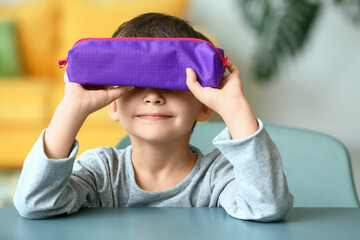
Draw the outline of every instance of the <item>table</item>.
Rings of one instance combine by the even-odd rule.
[[[250,240],[254,239],[287,240],[299,239],[354,240],[360,240],[360,208],[293,208],[283,222],[266,223],[238,220],[228,216],[223,208],[96,208],[84,209],[75,214],[68,216],[64,216],[43,220],[31,220],[20,217],[15,208],[0,208],[0,240],[22,239],[31,240],[55,240],[60,239],[69,240],[76,239],[95,240],[120,239],[154,239],[158,240],[183,239],[209,240],[214,239],[243,239]]]

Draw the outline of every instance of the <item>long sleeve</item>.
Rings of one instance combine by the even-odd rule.
[[[43,139],[45,130],[41,135],[26,158],[14,197],[14,203],[21,216],[28,218],[36,219],[45,218],[66,213],[69,214],[76,212],[81,207],[95,206],[99,205],[94,180],[89,177],[88,179],[83,179],[71,174],[78,149],[78,141],[74,142],[69,158],[52,160],[47,157],[44,150],[44,144]]]
[[[210,207],[221,206],[232,216],[237,218],[264,221],[280,220],[287,214],[293,203],[293,198],[289,192],[283,170],[280,156],[275,146],[268,135],[260,121],[260,129],[254,135],[242,140],[232,140],[226,128],[213,140],[218,149],[205,156],[198,152],[199,158],[191,173],[179,185],[167,190],[156,192],[144,191],[137,186],[131,160],[131,146],[122,151],[109,147],[104,147],[87,151],[74,160],[78,150],[78,142],[75,141],[70,154],[68,158],[55,160],[48,158],[44,151],[43,132],[26,159],[24,165],[14,197],[14,203],[21,216],[28,218],[39,219],[62,214],[70,214],[86,207],[152,206],[173,207],[197,206],[202,207]]]
[[[222,154],[233,166],[233,178],[227,179],[225,185],[221,175],[230,170],[219,166],[213,169],[213,174],[214,189],[216,189],[216,182],[219,182],[217,191],[221,191],[219,198],[218,205],[224,208],[228,214],[236,218],[242,219],[262,221],[274,221],[283,219],[293,205],[293,197],[290,193],[287,184],[286,178],[283,172],[281,156],[264,127],[262,122],[258,120],[260,126],[258,131],[248,138],[237,140],[232,140],[228,130],[224,129],[213,141],[214,145],[219,149]]]

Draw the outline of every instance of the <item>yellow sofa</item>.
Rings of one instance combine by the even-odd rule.
[[[86,37],[110,37],[117,27],[123,22],[145,12],[162,12],[182,17],[187,7],[187,0],[109,0],[100,2],[99,0],[39,0],[37,1],[29,1],[9,6],[0,5],[0,19],[11,19],[15,23],[17,30],[19,51],[22,69],[21,77],[9,78],[0,78],[0,168],[21,168],[27,154],[42,131],[48,124],[57,106],[63,95],[63,79],[64,69],[58,69],[57,60],[67,57],[67,52],[78,39]],[[88,149],[100,146],[114,146],[118,140],[124,136],[125,132],[118,123],[110,121],[106,108],[91,115],[82,128],[77,138],[80,143],[80,153]]]

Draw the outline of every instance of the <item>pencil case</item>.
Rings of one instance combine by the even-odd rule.
[[[227,60],[222,49],[217,48],[205,40],[188,38],[86,38],[78,40],[68,52],[68,57],[58,62],[61,69],[67,65],[66,70],[69,81],[78,83],[89,86],[98,86],[119,85],[141,87],[157,88],[181,90],[189,90],[186,84],[186,68],[190,67],[196,72],[198,80],[203,87],[217,87],[225,71],[225,65]]]

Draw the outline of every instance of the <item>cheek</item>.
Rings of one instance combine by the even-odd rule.
[[[135,113],[134,112],[136,104],[135,105],[134,101],[130,101],[130,99],[121,99],[123,100],[119,101],[118,108],[118,116],[120,125],[127,131],[127,130],[132,122],[132,115],[133,117]]]
[[[139,105],[139,101],[138,97],[135,94],[129,93],[127,94],[126,94],[118,100],[119,109],[120,114],[124,114],[128,115],[134,110],[135,106]]]
[[[177,106],[178,110],[182,112],[182,114],[186,120],[192,123],[195,121],[196,121],[197,116],[201,107],[201,103],[196,100],[192,99],[186,99],[186,101],[184,101],[180,104]]]

